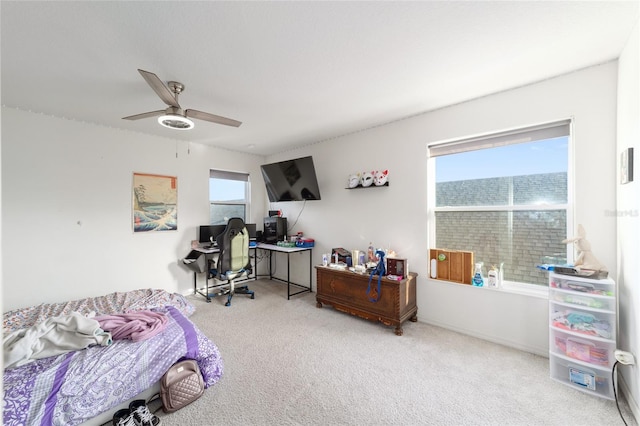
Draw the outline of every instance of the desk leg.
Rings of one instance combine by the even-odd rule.
[[[312,249],[310,249],[309,252],[309,291],[311,294],[312,290]]]
[[[254,281],[258,279],[257,262],[257,248],[255,247],[253,248],[254,260],[254,267],[253,271],[254,277]]]
[[[273,251],[269,250],[269,271],[270,281],[273,277],[272,270],[272,252]]]
[[[207,302],[207,303],[211,302],[211,299],[209,295],[208,274],[209,274],[208,270],[204,273],[206,273],[205,280],[205,293],[202,293],[199,289],[198,291],[197,282],[197,274],[198,273],[194,272],[194,294],[199,294],[205,297]]]
[[[210,265],[208,260],[207,263],[207,269],[205,272],[205,296],[208,303],[211,301],[209,294],[209,278],[210,272],[209,274],[210,269]]]
[[[290,300],[290,253],[287,253],[287,286],[288,300]]]

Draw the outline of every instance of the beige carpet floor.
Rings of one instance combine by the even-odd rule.
[[[164,425],[543,425],[623,425],[614,401],[596,398],[558,383],[549,378],[548,359],[419,322],[404,324],[404,336],[396,336],[391,328],[339,312],[330,307],[316,308],[315,294],[302,294],[287,300],[285,284],[260,280],[249,285],[256,293],[255,301],[244,295],[235,296],[230,307],[224,307],[225,298],[216,298],[209,304],[200,296],[189,296],[197,309],[191,320],[219,346],[225,366],[223,378],[194,403],[173,414],[158,413]],[[637,425],[625,403],[620,401],[628,425]]]

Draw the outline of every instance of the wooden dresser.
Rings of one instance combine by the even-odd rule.
[[[336,309],[372,321],[378,321],[386,325],[395,326],[395,335],[403,335],[402,323],[408,319],[413,322],[417,322],[416,289],[417,274],[409,273],[406,279],[399,281],[382,278],[381,283],[381,293],[377,302],[371,302],[366,293],[369,280],[369,274],[359,274],[347,271],[321,266],[316,266],[317,274],[317,307],[321,308],[323,304],[331,305]],[[374,276],[371,282],[372,296],[377,292],[378,277]]]

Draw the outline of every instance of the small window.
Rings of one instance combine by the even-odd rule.
[[[562,242],[571,226],[571,200],[569,166],[569,151],[570,121],[555,123],[484,136],[428,145],[429,167],[436,171],[430,173],[429,222],[431,247],[439,249],[473,251],[475,263],[482,263],[485,278],[490,266],[502,267],[505,283],[547,284],[547,276],[535,266],[543,263],[572,261],[569,249]]]
[[[241,217],[246,223],[249,210],[250,202],[250,189],[249,174],[244,173],[216,170],[210,170],[209,190],[210,210],[210,225],[222,224],[226,224],[229,218],[234,217]]]

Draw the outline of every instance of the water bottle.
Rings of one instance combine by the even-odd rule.
[[[482,275],[482,263],[476,263],[475,266],[475,271],[472,280],[473,287],[474,286],[482,287],[484,285],[484,281]]]

